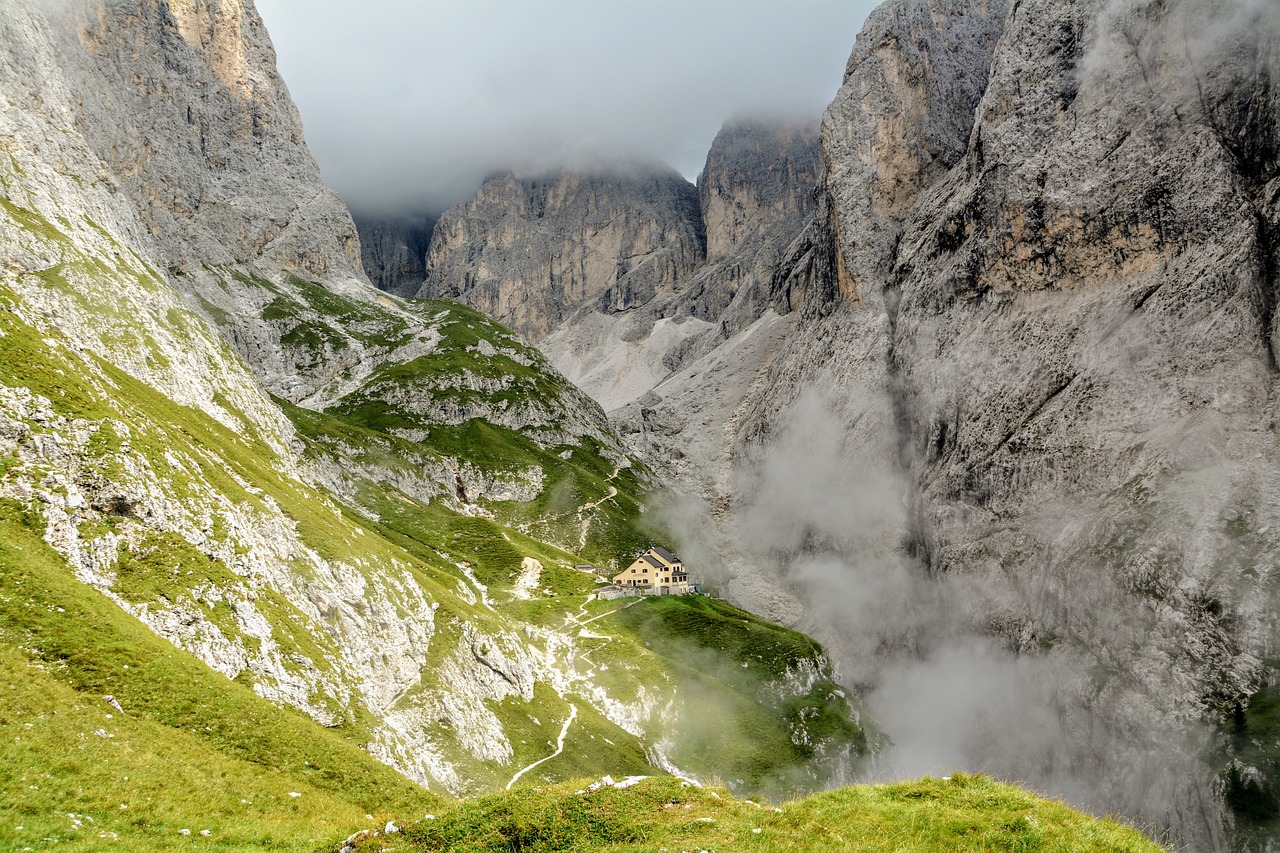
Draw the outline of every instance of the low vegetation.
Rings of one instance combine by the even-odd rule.
[[[320,413],[277,400],[315,454],[323,454],[341,465],[353,459],[377,482],[404,473],[419,461],[460,471],[468,483],[459,498],[480,505],[503,523],[605,565],[646,546],[650,535],[641,505],[649,486],[647,471],[626,457],[619,442],[607,447],[609,427],[600,407],[556,372],[539,351],[522,343],[508,330],[469,308],[447,300],[358,300],[294,275],[277,284],[240,269],[208,270],[227,289],[234,282],[262,301],[259,318],[277,333],[288,358],[300,372],[312,377],[345,364],[333,379],[343,392]],[[232,321],[228,312],[205,305],[208,315],[223,326]],[[356,362],[378,360],[369,375],[353,379]]]
[[[673,745],[672,759],[678,766],[709,767],[738,794],[783,797],[822,788],[828,779],[852,771],[869,752],[875,732],[868,733],[847,693],[833,679],[822,647],[806,636],[760,619],[725,602],[702,596],[645,598],[632,607],[619,610],[601,623],[633,633],[648,650],[673,665],[683,699],[682,712],[668,723]]]
[[[0,776],[7,780],[0,808],[0,849],[170,849],[183,839],[181,829],[210,831],[205,846],[227,849],[311,850],[362,825],[368,827],[438,808],[443,801],[370,757],[341,732],[324,729],[297,712],[272,704],[163,640],[92,588],[78,582],[19,507],[0,504],[0,704]]]
[[[981,776],[956,774],[952,777],[874,786],[855,786],[773,806],[734,798],[721,791],[690,786],[672,778],[649,779],[624,789],[605,786],[589,792],[586,780],[545,788],[529,788],[478,798],[408,826],[396,836],[367,839],[357,844],[357,851],[388,849],[458,853],[622,853],[626,851],[804,851],[808,853],[860,851],[911,851],[917,853],[968,851],[1113,851],[1117,853],[1157,853],[1161,848],[1132,827],[1088,816],[1061,804]]]

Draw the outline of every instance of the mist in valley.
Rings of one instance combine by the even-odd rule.
[[[1165,727],[1131,688],[1128,656],[1150,626],[1115,579],[1115,567],[1082,562],[1074,566],[1069,601],[1055,601],[1052,612],[1072,614],[1061,621],[1045,615],[1042,594],[1018,581],[1011,562],[1004,584],[994,585],[988,575],[930,575],[925,562],[912,554],[911,488],[905,473],[889,472],[849,442],[849,423],[838,412],[842,403],[811,389],[802,393],[764,449],[738,472],[742,500],[727,513],[714,513],[696,501],[681,498],[660,510],[690,564],[702,568],[711,587],[731,600],[811,634],[826,646],[840,682],[854,689],[883,738],[875,755],[856,764],[859,781],[885,781],[979,771],[1056,796],[1095,812],[1146,816],[1154,826],[1209,820],[1204,814],[1172,815],[1168,809],[1189,810],[1207,769],[1202,764],[1213,733],[1193,720]],[[1098,508],[1059,506],[1044,514],[1038,534],[1051,554],[1054,539],[1070,544],[1100,522]],[[1017,614],[1025,625],[994,624],[993,613]],[[1083,619],[1089,622],[1087,633],[1072,637],[1072,624]]]

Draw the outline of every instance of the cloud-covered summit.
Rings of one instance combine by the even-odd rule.
[[[797,0],[783,4],[736,0],[664,0],[635,4],[556,0],[535,4],[496,0],[435,0],[427,3],[369,2],[356,9],[340,0],[257,0],[278,52],[280,67],[304,118],[308,140],[328,182],[356,211],[439,210],[465,197],[487,173],[500,168],[535,171],[570,163],[620,157],[659,159],[691,177],[698,173],[715,132],[731,115],[766,113],[816,118],[839,86],[849,45],[875,0]]]

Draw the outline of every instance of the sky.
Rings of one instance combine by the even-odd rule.
[[[817,120],[838,88],[857,33],[874,0],[366,0],[256,0],[277,51],[280,70],[302,114],[307,140],[327,182],[358,213],[437,212],[467,197],[487,174],[502,167],[524,172],[619,159],[658,160],[695,179],[717,129],[730,117],[768,115]]]

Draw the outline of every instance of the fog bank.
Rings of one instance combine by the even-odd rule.
[[[574,0],[529,4],[498,0],[362,3],[358,9],[337,0],[257,0],[276,47],[281,72],[302,114],[308,141],[327,181],[358,213],[375,214],[404,210],[439,211],[469,195],[486,173],[498,168],[541,169],[597,157],[657,159],[695,177],[719,126],[732,115],[770,113],[816,119],[840,85],[849,50],[874,0],[797,0],[787,3],[657,0],[640,4],[596,3]]]

